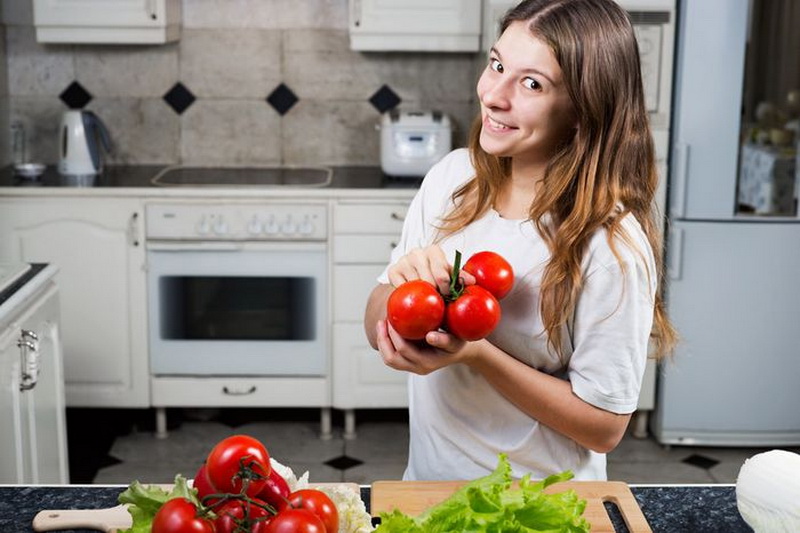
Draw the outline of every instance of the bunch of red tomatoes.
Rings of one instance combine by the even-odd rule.
[[[271,466],[267,449],[258,439],[244,435],[233,435],[216,444],[197,473],[194,482],[201,504],[200,508],[186,498],[174,498],[163,504],[153,519],[152,533],[337,533],[339,521],[338,511],[334,503],[324,492],[314,489],[303,489],[291,492],[287,482]]]
[[[422,340],[429,331],[443,329],[461,339],[472,341],[484,338],[492,332],[500,321],[501,311],[499,300],[505,297],[514,285],[514,274],[511,265],[499,254],[485,250],[472,255],[462,268],[477,278],[474,285],[464,286],[459,280],[461,253],[457,250],[450,280],[449,294],[442,295],[435,286],[425,280],[412,280],[400,285],[390,294],[387,304],[387,320],[403,338],[411,340]]]

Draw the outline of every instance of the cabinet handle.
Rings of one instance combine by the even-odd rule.
[[[20,391],[32,390],[36,385],[38,379],[39,369],[38,345],[35,341],[25,340],[26,336],[24,332],[17,344],[20,349],[21,369]],[[27,333],[32,333],[26,330],[22,330]]]
[[[38,337],[35,332],[28,330],[23,329],[22,328],[21,333],[23,339],[28,338],[32,339],[34,341],[38,341]]]
[[[237,396],[241,396],[248,395],[255,393],[257,389],[255,385],[246,390],[234,390],[230,389],[226,386],[223,387],[223,393],[227,395]]]
[[[390,242],[390,247],[392,250],[397,247],[398,243],[393,241]]]
[[[405,219],[405,215],[404,213],[392,212],[390,216],[393,220],[404,221]]]
[[[353,23],[355,27],[359,27],[361,22],[361,0],[351,0],[352,17]]]
[[[138,212],[134,212],[131,216],[129,223],[128,231],[129,241],[133,247],[138,247],[140,242],[139,243],[138,219],[139,215]]]
[[[149,15],[152,20],[157,20],[157,13],[155,0],[148,0],[147,5],[147,10]]]

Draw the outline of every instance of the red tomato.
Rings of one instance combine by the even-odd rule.
[[[339,520],[338,511],[335,505],[329,497],[324,492],[314,489],[302,489],[292,493],[289,498],[290,506],[297,509],[305,509],[311,511],[321,519],[325,527],[326,533],[337,533],[339,529]]]
[[[303,509],[286,508],[273,517],[266,527],[263,533],[327,533],[324,525],[320,518],[310,511]]]
[[[278,510],[286,506],[291,491],[286,481],[276,470],[272,469],[268,478],[264,486],[257,496],[259,498]]]
[[[447,305],[445,320],[445,326],[447,330],[458,338],[470,341],[481,339],[491,333],[500,321],[501,313],[499,302],[489,291],[477,285],[466,286],[458,298]]]
[[[209,454],[206,463],[207,476],[213,487],[222,493],[241,493],[245,484],[247,496],[255,496],[260,492],[265,484],[271,470],[269,454],[263,444],[255,438],[245,435],[236,435],[226,438],[216,444]]]
[[[263,533],[266,529],[268,523],[273,515],[264,508],[265,503],[257,499],[253,499],[249,502],[243,500],[235,499],[226,502],[213,512],[217,513],[217,517],[214,521],[215,533],[241,533],[243,530],[251,533]]]
[[[402,284],[390,294],[387,304],[387,319],[394,329],[404,338],[411,340],[419,340],[424,338],[427,332],[438,329],[441,325],[445,310],[445,303],[435,286],[423,280],[412,280]]]
[[[198,470],[193,480],[193,487],[197,490],[198,496],[203,505],[208,506],[213,505],[218,499],[211,498],[206,499],[209,495],[217,493],[217,491],[213,486],[208,478],[205,464],[202,464]]]
[[[495,252],[487,251],[483,251],[472,255],[469,259],[463,266],[462,270],[466,271],[475,276],[477,285],[481,286],[490,292],[495,298],[499,300],[505,297],[513,286],[514,280],[514,274],[511,265],[501,256]]]
[[[214,525],[211,521],[198,515],[198,509],[194,504],[184,498],[174,498],[164,503],[160,508],[154,517],[151,529],[151,533],[215,533]]]

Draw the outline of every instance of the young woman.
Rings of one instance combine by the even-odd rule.
[[[663,311],[659,290],[661,274],[661,243],[653,201],[658,179],[643,92],[637,44],[626,13],[611,0],[526,0],[508,12],[476,88],[481,109],[467,148],[453,151],[430,171],[410,207],[399,244],[367,303],[365,326],[369,340],[389,367],[410,373],[410,450],[405,479],[470,479],[484,475],[496,467],[498,452],[507,453],[516,477],[529,472],[536,478],[571,468],[577,479],[606,479],[605,454],[618,444],[636,407],[648,353],[658,357],[671,349],[675,335]],[[387,299],[394,287],[418,277],[435,284],[445,293],[456,249],[466,258],[481,250],[493,250],[508,259],[515,271],[515,287],[502,301],[502,321],[488,339],[464,342],[443,331],[428,332],[424,343],[405,341],[385,321]],[[476,281],[467,273],[461,277],[467,285]]]

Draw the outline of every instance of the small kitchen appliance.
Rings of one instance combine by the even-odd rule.
[[[106,152],[111,151],[111,143],[108,130],[97,115],[91,111],[77,110],[70,110],[63,113],[60,129],[60,155],[58,170],[60,174],[73,177],[90,177],[102,173],[103,159],[100,144]]]
[[[438,111],[416,112],[401,112],[394,110],[383,115],[380,126],[381,134],[381,167],[383,172],[389,176],[418,178],[424,176],[432,166],[452,149],[452,129],[449,117]]]

